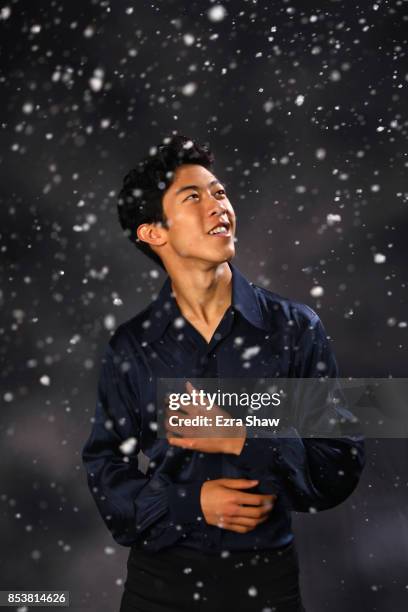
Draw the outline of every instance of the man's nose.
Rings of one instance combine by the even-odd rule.
[[[221,215],[227,212],[227,208],[225,204],[222,202],[213,198],[211,198],[208,210],[208,216],[219,215]]]

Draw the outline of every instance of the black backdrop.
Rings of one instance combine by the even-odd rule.
[[[99,360],[112,329],[144,307],[158,291],[165,277],[122,236],[116,215],[116,196],[125,172],[173,129],[211,144],[216,156],[216,173],[225,179],[238,219],[237,265],[254,282],[308,304],[319,313],[334,344],[342,376],[407,376],[406,248],[407,218],[406,168],[408,63],[406,58],[407,2],[319,2],[310,7],[298,2],[257,1],[202,2],[10,1],[0,8],[1,72],[1,196],[2,312],[0,349],[2,353],[1,464],[1,589],[70,589],[74,610],[83,605],[102,612],[117,610],[125,576],[127,550],[114,542],[102,523],[87,489],[80,454],[94,409]],[[302,564],[302,583],[308,611],[399,612],[408,608],[407,444],[405,440],[369,440],[368,464],[358,489],[341,507],[316,515],[296,515],[294,521]]]

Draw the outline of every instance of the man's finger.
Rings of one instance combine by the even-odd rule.
[[[251,527],[255,527],[259,524],[261,524],[266,521],[269,517],[269,516],[262,517],[258,520],[253,520],[255,519],[251,517],[235,516],[230,516],[229,519],[229,524],[236,525]]]
[[[194,387],[190,381],[187,381],[185,386],[187,391],[191,396],[192,392],[193,391],[197,391],[198,394],[199,390]],[[204,399],[200,400],[198,407],[204,409],[202,408],[207,408],[209,405],[208,401],[204,396]]]
[[[191,392],[196,389],[195,388],[190,381],[186,381],[186,384],[185,384],[187,392],[191,395]]]
[[[228,488],[236,489],[249,488],[253,487],[259,483],[259,480],[252,480],[240,478],[233,479],[231,478],[222,478],[218,480],[219,484]]]
[[[277,499],[277,495],[269,495],[250,493],[241,492],[235,497],[235,502],[241,505],[261,506],[265,503],[269,503]]]
[[[269,503],[259,506],[237,506],[231,519],[234,517],[259,518],[269,515],[274,506],[274,503]]]
[[[169,443],[169,444],[182,448],[192,448],[194,445],[194,440],[183,438],[168,437],[167,439]]]

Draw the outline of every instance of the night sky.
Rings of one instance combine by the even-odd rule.
[[[229,2],[29,1],[0,2],[0,119],[1,325],[2,380],[0,434],[2,452],[0,493],[1,541],[1,589],[65,589],[71,592],[72,608],[111,612],[118,609],[126,571],[127,550],[115,543],[101,520],[87,487],[79,454],[92,425],[100,358],[113,330],[147,305],[159,290],[166,276],[122,235],[115,202],[125,173],[174,130],[210,145],[216,157],[215,172],[224,180],[238,219],[236,265],[250,280],[277,293],[307,304],[318,312],[332,340],[342,377],[406,377],[408,368],[407,259],[408,205],[407,176],[408,3],[402,0],[352,3],[332,0],[314,3],[234,0]],[[407,440],[368,440],[368,463],[358,488],[342,506],[319,514],[294,516],[306,610],[314,611],[399,612],[408,608]]]

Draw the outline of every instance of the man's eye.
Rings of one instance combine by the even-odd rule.
[[[192,197],[197,197],[198,199],[198,194],[194,193],[192,195],[191,193],[188,197],[187,195],[186,201],[187,200]]]
[[[217,194],[221,193],[223,195],[227,194],[226,193],[224,189],[221,189],[216,192]]]

